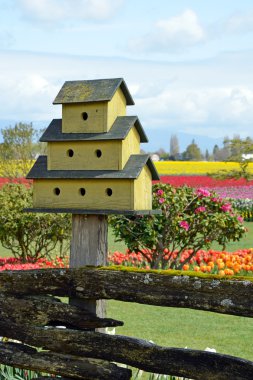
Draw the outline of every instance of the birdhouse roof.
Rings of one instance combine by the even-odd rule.
[[[148,154],[138,154],[134,155],[131,155],[125,166],[123,170],[47,170],[47,156],[39,156],[37,160],[32,168],[28,174],[26,178],[29,179],[99,179],[134,179],[138,178],[144,166],[147,165],[151,173],[153,180],[159,180],[159,176],[155,167],[153,163]]]
[[[53,104],[81,103],[99,102],[110,101],[114,95],[118,88],[121,88],[126,100],[126,105],[134,105],[134,102],[130,93],[123,78],[116,78],[112,79],[86,80],[70,81],[66,81],[53,102]]]
[[[120,116],[116,118],[114,123],[109,131],[105,133],[62,133],[62,119],[53,119],[52,121],[40,139],[41,142],[48,142],[71,141],[92,141],[115,140],[124,140],[127,136],[132,127],[136,127],[136,129],[140,137],[140,142],[144,143],[148,142],[148,139],[139,120],[137,116]]]

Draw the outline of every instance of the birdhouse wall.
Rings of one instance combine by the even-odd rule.
[[[50,208],[54,209],[61,208],[88,209],[112,210],[116,209],[123,210],[130,210],[134,208],[133,191],[133,180],[111,180],[95,179],[77,180],[61,179],[57,180],[34,180],[33,199],[34,208]]]
[[[48,143],[48,170],[117,170],[121,169],[120,164],[120,159],[122,146],[121,141],[115,140],[113,141],[90,141],[56,142]]]
[[[134,209],[137,210],[143,210],[152,209],[152,176],[150,171],[146,165],[141,172],[141,173],[138,178],[134,181]]]
[[[118,88],[113,97],[108,103],[107,125],[107,131],[109,131],[109,130],[118,116],[125,116],[126,114],[126,100],[124,95],[121,89],[119,88]]]
[[[121,170],[123,169],[131,154],[140,154],[140,138],[135,126],[129,132],[127,136],[124,140],[110,140],[88,141],[51,142],[49,142],[47,147],[48,163],[47,169],[50,170]]]
[[[99,133],[107,131],[107,102],[98,102],[94,103],[86,103],[62,104],[62,133]]]
[[[121,159],[120,168],[123,169],[131,154],[139,154],[140,152],[140,137],[135,127],[133,127],[129,132],[127,136],[123,141],[122,139],[121,148]]]
[[[126,102],[125,98],[121,89],[119,88],[115,93],[113,97],[110,101],[106,102],[77,103],[70,103],[62,104],[62,133],[99,133],[108,132],[118,115],[119,116],[126,116]]]

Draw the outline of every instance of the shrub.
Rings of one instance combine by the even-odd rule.
[[[65,242],[69,242],[71,227],[69,215],[65,214],[28,213],[23,211],[23,208],[32,207],[32,188],[21,184],[6,184],[0,191],[0,241],[3,247],[10,249],[15,258],[20,258],[22,262],[31,261],[35,261],[43,257],[50,257],[50,254],[58,244],[62,255],[66,246]]]
[[[175,188],[168,184],[162,184],[160,183],[153,186],[153,208],[160,208],[163,214],[159,215],[126,217],[118,216],[111,217],[110,221],[115,235],[118,240],[123,239],[130,250],[136,252],[141,252],[152,268],[156,268],[168,266],[172,268],[182,269],[183,265],[189,262],[198,250],[205,248],[209,249],[212,242],[216,241],[225,248],[227,242],[232,241],[238,241],[245,234],[245,228],[243,225],[243,220],[237,212],[233,210],[231,204],[227,201],[217,197],[215,193],[202,189],[195,190],[187,186]],[[191,250],[191,254],[182,261],[181,254],[186,249]],[[149,255],[144,253],[148,249]],[[172,253],[178,251],[177,255]]]

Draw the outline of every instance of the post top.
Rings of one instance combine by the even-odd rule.
[[[134,102],[130,93],[123,78],[114,78],[112,79],[104,79],[88,80],[66,81],[53,102],[53,104],[83,103],[97,102],[110,101],[119,87],[121,89],[125,97],[127,105],[134,105]]]

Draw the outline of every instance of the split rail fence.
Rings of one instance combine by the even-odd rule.
[[[0,363],[15,367],[35,370],[74,379],[131,379],[131,370],[115,364],[119,363],[151,372],[180,376],[195,379],[225,379],[242,380],[253,379],[253,362],[239,358],[212,352],[159,346],[147,341],[119,335],[110,335],[94,329],[123,325],[123,322],[108,318],[101,318],[79,306],[61,302],[58,297],[69,297],[74,299],[89,300],[111,299],[160,306],[189,308],[248,317],[253,317],[253,281],[243,279],[223,279],[213,276],[204,278],[169,272],[148,272],[132,270],[86,267],[75,269],[53,269],[26,271],[5,271],[0,273],[0,335],[10,339],[0,343]]]

